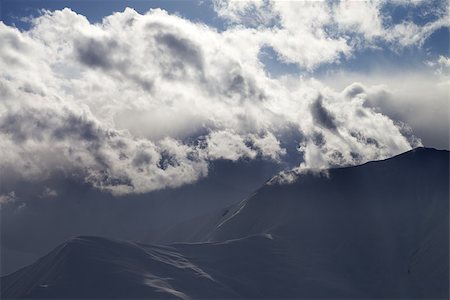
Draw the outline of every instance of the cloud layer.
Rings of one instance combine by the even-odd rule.
[[[391,2],[382,0],[366,1],[299,1],[295,3],[291,1],[258,0],[250,1],[227,0],[215,0],[214,7],[218,16],[239,27],[243,24],[257,29],[253,37],[259,43],[273,48],[281,61],[297,64],[301,67],[311,70],[324,63],[337,63],[343,58],[351,57],[359,50],[366,48],[376,48],[382,46],[398,51],[406,47],[421,46],[430,35],[437,30],[450,25],[448,2],[444,1],[395,1]],[[385,10],[389,5],[400,11],[404,9],[409,12],[419,9],[423,16],[430,15],[429,19],[425,24],[415,23],[412,16],[400,22],[394,22],[392,16]]]
[[[248,7],[229,8],[229,3],[216,3],[219,15],[242,24],[221,32],[200,23],[193,22],[157,9],[142,15],[131,9],[105,17],[101,23],[91,24],[85,17],[67,9],[45,13],[33,21],[32,29],[23,32],[0,23],[0,167],[3,174],[34,180],[45,178],[57,170],[76,176],[98,188],[115,194],[140,193],[192,183],[208,174],[209,162],[216,160],[267,159],[281,162],[286,160],[292,135],[301,136],[294,146],[303,160],[300,168],[319,168],[356,164],[397,154],[420,144],[404,124],[399,124],[368,104],[368,87],[355,83],[340,91],[333,90],[317,80],[300,77],[270,78],[258,58],[261,48],[270,45],[282,59],[310,69],[320,64],[336,61],[362,46],[342,35],[331,38],[325,29],[332,22],[339,22],[343,33],[352,30],[362,36],[367,43],[382,37],[398,44],[405,43],[393,33],[397,29],[391,28],[386,38],[385,30],[366,26],[366,19],[350,19],[336,7],[311,4],[303,18],[295,17],[304,10],[295,11],[281,3],[254,3],[251,13],[258,9],[259,24],[246,24],[242,20]],[[329,10],[337,11],[330,20]],[[275,19],[281,26],[271,26]]]

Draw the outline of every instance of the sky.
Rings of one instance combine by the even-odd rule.
[[[112,222],[123,209],[123,200],[151,198],[157,193],[168,193],[199,185],[206,189],[212,176],[222,182],[233,182],[233,190],[239,190],[239,181],[229,179],[238,173],[259,172],[253,181],[234,194],[228,201],[235,200],[281,170],[303,170],[355,165],[392,156],[420,146],[449,149],[449,1],[268,1],[16,1],[2,0],[0,6],[0,201],[3,217],[7,251],[35,251],[17,243],[17,227],[43,229],[49,225],[42,220],[56,219],[62,222],[59,239],[89,226],[74,227],[63,219],[73,220],[73,204],[99,212],[107,203],[92,198],[107,198],[116,203],[109,208],[112,213],[104,218],[109,233],[118,228]],[[47,206],[71,193],[73,186],[78,186],[92,202]],[[135,211],[149,209],[132,200],[127,202]],[[94,213],[86,217],[86,224],[98,224]],[[200,199],[213,198],[218,194],[208,192]],[[31,193],[23,189],[30,186]]]

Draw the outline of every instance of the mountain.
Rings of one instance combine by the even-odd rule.
[[[322,172],[289,173],[292,182],[286,184],[279,176],[269,181],[248,198],[224,210],[186,222],[169,230],[160,240],[173,243],[159,246],[93,237],[78,237],[64,243],[33,264],[2,278],[1,297],[6,298],[278,298],[423,298],[449,298],[449,152],[423,148],[418,148],[384,161],[370,162],[360,166],[332,169]]]
[[[63,172],[50,174],[46,179],[32,181],[22,180],[6,182],[0,170],[0,194],[7,194],[14,190],[15,201],[5,204],[1,203],[0,216],[2,229],[1,233],[0,254],[1,265],[0,276],[7,275],[33,262],[53,249],[57,245],[77,235],[90,236],[101,236],[115,239],[139,241],[154,244],[155,238],[172,226],[199,216],[204,215],[225,207],[243,199],[279,171],[280,165],[260,159],[233,162],[222,160],[215,161],[209,165],[208,175],[194,183],[171,189],[160,190],[142,194],[131,194],[118,197],[93,187],[81,178],[76,178]],[[45,196],[46,190],[54,193]]]

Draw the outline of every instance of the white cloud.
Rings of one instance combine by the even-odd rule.
[[[440,75],[441,75],[448,80],[450,80],[450,58],[445,56],[440,55],[437,59],[427,61],[426,64],[430,67],[434,69],[435,74]]]
[[[407,47],[413,45],[417,45],[421,46],[424,42],[432,33],[441,28],[450,26],[450,20],[448,15],[422,26],[417,25],[411,22],[403,22],[394,26],[389,30],[385,32],[385,39],[396,47],[401,47],[399,48]]]
[[[323,27],[329,20],[329,8],[321,4],[310,4],[311,12],[300,10],[291,11],[280,2],[273,6],[282,13],[283,28],[232,28],[220,33],[206,25],[189,21],[157,9],[142,15],[131,9],[107,17],[100,23],[91,25],[86,18],[67,9],[46,13],[33,21],[32,30],[21,32],[0,22],[0,140],[0,168],[29,179],[39,180],[59,169],[81,177],[95,187],[118,194],[144,192],[191,183],[207,175],[209,163],[217,159],[235,160],[256,158],[282,160],[285,153],[283,135],[288,130],[294,131],[303,138],[299,154],[305,153],[304,169],[352,164],[393,155],[412,148],[400,127],[387,117],[365,105],[365,97],[336,91],[317,81],[293,77],[274,79],[267,76],[258,58],[260,47],[267,43],[273,46],[284,60],[298,62],[308,67],[327,61],[334,61],[341,54],[350,51],[344,38],[328,39]],[[295,16],[295,12],[302,13],[303,19]]]
[[[352,56],[356,52],[366,48],[390,47],[395,52],[407,47],[416,46],[421,47],[426,39],[434,32],[440,28],[450,26],[448,5],[439,5],[435,6],[425,1],[399,1],[392,2],[380,0],[368,1],[359,1],[343,0],[338,2],[328,1],[279,1],[275,0],[259,1],[245,1],[223,0],[214,2],[214,7],[219,16],[227,20],[242,30],[242,26],[258,27],[251,37],[255,44],[269,46],[275,50],[281,61],[296,64],[305,69],[312,70],[323,64],[330,63],[338,63],[344,58]],[[425,14],[434,15],[424,24],[416,24],[408,18],[399,23],[392,23],[392,17],[382,9],[387,5],[413,7]]]
[[[229,131],[218,131],[210,134],[207,141],[208,147],[208,156],[214,159],[223,159],[235,161],[242,157],[254,158],[257,153],[251,149],[245,144],[245,140],[240,136]]]
[[[253,25],[266,24],[270,23],[274,17],[270,10],[269,2],[262,0],[251,0],[247,1],[233,0],[228,1],[218,0],[213,1],[214,8],[217,13],[219,17],[226,19],[233,23],[244,23]]]
[[[58,196],[58,195],[57,191],[48,187],[45,187],[42,192],[40,196],[42,198],[53,198],[57,196]]]
[[[0,205],[3,205],[13,203],[17,201],[17,199],[14,191],[12,191],[6,194],[0,194]]]
[[[447,68],[450,67],[450,59],[449,57],[441,56],[438,59],[438,64]]]
[[[381,1],[341,1],[335,6],[334,13],[334,19],[338,26],[345,31],[351,31],[361,33],[367,41],[371,41],[373,38],[381,36],[384,32],[383,22],[383,18],[380,12]]]
[[[279,161],[282,156],[286,154],[286,150],[280,147],[280,143],[272,133],[269,132],[261,137],[254,135],[252,135],[250,139],[252,140],[254,147],[260,151],[261,155],[273,159],[271,160]]]
[[[370,107],[396,121],[403,121],[411,127],[416,135],[420,137],[425,145],[448,150],[449,142],[450,97],[449,99],[450,81],[448,74],[440,63],[445,64],[445,57],[432,62],[431,70],[426,69],[414,70],[392,69],[387,66],[380,71],[367,74],[356,72],[339,72],[320,78],[323,82],[337,90],[350,86],[347,90],[350,94],[358,95],[365,100],[365,106]],[[361,80],[366,85],[350,83]],[[403,127],[404,134],[407,135],[407,129]]]

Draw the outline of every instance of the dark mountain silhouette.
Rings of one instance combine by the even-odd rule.
[[[165,189],[143,194],[132,194],[118,197],[97,189],[80,179],[60,173],[52,174],[44,181],[27,181],[7,182],[8,190],[15,191],[16,201],[0,208],[0,218],[2,227],[0,248],[1,276],[9,274],[33,262],[53,249],[57,245],[77,235],[106,237],[114,239],[139,241],[152,244],[156,243],[155,238],[172,226],[199,216],[205,215],[223,208],[243,199],[279,171],[282,166],[259,159],[233,162],[222,160],[211,163],[208,176],[195,183],[172,189]],[[56,191],[57,195],[52,197],[41,197],[46,186]],[[4,191],[4,180],[0,184],[0,194],[8,194]]]
[[[161,242],[173,242],[165,246],[154,246],[95,237],[79,237],[66,242],[33,264],[2,278],[1,298],[348,298],[395,298],[412,299],[449,298],[449,151],[419,148],[395,157],[354,167],[331,169],[326,173],[292,173],[293,183],[281,183],[279,177],[274,178],[245,200],[217,213],[197,218],[174,227],[159,238]]]

